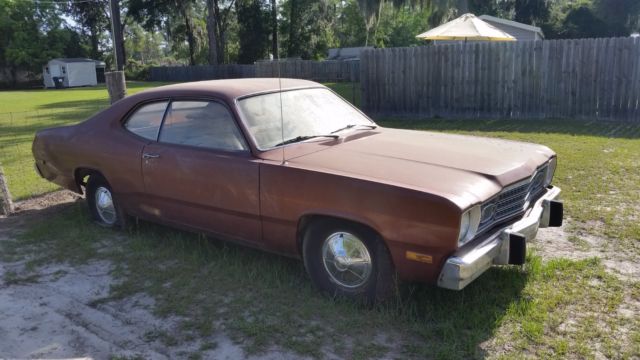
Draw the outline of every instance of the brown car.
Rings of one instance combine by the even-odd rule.
[[[556,200],[561,190],[551,184],[556,165],[555,153],[546,147],[527,143],[450,134],[382,128],[326,87],[310,81],[287,79],[245,79],[188,83],[159,87],[128,97],[77,125],[38,131],[32,147],[38,172],[46,179],[79,193],[85,192],[92,216],[104,226],[122,226],[128,216],[169,224],[289,256],[302,258],[313,283],[326,292],[373,300],[386,295],[393,289],[396,273],[401,280],[433,283],[448,289],[461,289],[494,264],[523,264],[527,245],[541,227],[562,225],[562,203]]]

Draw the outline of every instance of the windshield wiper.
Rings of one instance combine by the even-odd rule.
[[[331,132],[331,133],[327,134],[309,135],[302,135],[286,140],[273,146],[280,146],[303,141],[314,138],[323,137],[330,137],[335,139],[339,138],[338,132],[352,128],[358,126],[364,126],[373,129],[377,128],[377,125],[369,124],[349,124],[349,125]]]
[[[350,124],[331,132],[331,134],[334,134],[342,131],[345,130],[359,126],[370,127],[368,128],[373,129],[377,128],[377,125],[369,124]]]
[[[334,134],[322,134],[318,135],[303,135],[292,138],[279,143],[274,146],[279,146],[294,143],[303,141],[314,138],[323,137],[328,137],[336,139],[340,137],[339,136]]]

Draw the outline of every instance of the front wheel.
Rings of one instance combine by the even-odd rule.
[[[86,196],[92,218],[101,226],[113,228],[124,226],[124,215],[114,197],[112,189],[105,179],[99,175],[91,175],[86,188]]]
[[[363,301],[369,303],[384,300],[392,295],[395,288],[395,276],[389,253],[381,239],[376,233],[362,225],[336,220],[323,219],[314,222],[308,227],[303,240],[303,255],[306,269],[314,285],[322,291],[332,296],[343,296]]]

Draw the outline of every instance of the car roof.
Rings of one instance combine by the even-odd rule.
[[[162,86],[146,90],[130,97],[149,99],[179,96],[213,96],[225,99],[230,102],[238,98],[254,94],[296,89],[318,87],[325,87],[322,85],[312,81],[298,79],[280,78],[245,78],[243,79],[236,79],[214,80],[191,82]]]

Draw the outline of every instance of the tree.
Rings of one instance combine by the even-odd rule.
[[[632,32],[640,30],[639,24],[640,12],[640,2],[633,0],[582,0],[578,1],[561,0],[551,3],[549,20],[541,25],[547,38],[577,38],[627,36]]]
[[[413,9],[429,9],[429,15],[428,21],[431,26],[436,26],[455,17],[463,14],[469,11],[469,0],[358,0],[359,7],[364,18],[366,30],[366,37],[365,44],[368,44],[368,40],[372,29],[374,30],[374,37],[380,20],[380,14],[386,3],[391,3],[397,9],[407,6]]]
[[[90,40],[90,50],[89,54],[92,59],[101,59],[100,44],[101,38],[104,33],[103,29],[110,28],[110,23],[107,8],[102,3],[88,2],[69,1],[63,5],[65,13],[70,14],[74,20],[88,36]]]
[[[424,40],[416,39],[415,35],[423,32],[430,27],[429,20],[432,14],[431,8],[415,9],[408,5],[403,6],[399,8],[395,8],[389,3],[384,5],[382,10],[379,15],[379,20],[374,37],[374,44],[378,47],[390,47],[411,46],[423,44]]]
[[[270,8],[260,0],[238,0],[236,3],[236,14],[239,27],[239,47],[238,62],[244,64],[249,64],[253,63],[257,60],[265,58],[268,52],[269,47],[270,23]]]
[[[271,40],[272,42],[271,51],[274,58],[279,58],[279,54],[278,31],[278,10],[276,0],[270,0],[271,8],[271,25],[272,31]]]
[[[305,59],[319,59],[325,57],[329,47],[337,45],[336,41],[333,34],[333,29],[336,18],[336,8],[334,0],[285,0],[282,4],[282,9],[281,34],[286,36],[283,42],[286,49],[286,53],[288,57],[299,57]]]
[[[163,36],[159,33],[146,31],[137,23],[132,23],[127,25],[127,32],[125,40],[125,47],[130,60],[131,59],[138,61],[142,64],[154,63],[163,58],[162,43],[165,41]]]
[[[590,8],[586,6],[580,6],[569,11],[563,21],[561,30],[557,33],[563,38],[588,38],[606,36],[610,36],[609,30],[604,22],[596,16]]]
[[[337,11],[338,13],[334,29],[335,36],[339,47],[357,47],[365,45],[367,42],[367,30],[365,24],[364,18],[355,0],[352,0],[339,3]]]
[[[196,64],[196,59],[197,47],[194,21],[196,10],[195,8],[197,4],[195,0],[129,0],[128,7],[128,14],[136,21],[142,24],[144,28],[150,31],[170,24],[174,26],[171,34],[178,36],[184,36],[188,46],[188,52],[189,62],[192,66]]]
[[[227,36],[227,31],[232,17],[230,15],[235,2],[235,0],[206,0],[207,14],[206,24],[208,39],[208,56],[209,64],[213,65],[225,62]]]
[[[0,68],[9,68],[10,80],[15,86],[18,71],[22,70],[39,73],[45,63],[53,57],[76,56],[82,57],[86,56],[82,36],[64,24],[58,7],[51,3],[38,4],[30,1],[20,1],[0,0]]]
[[[526,24],[531,24],[535,25],[543,23],[547,21],[550,15],[549,4],[548,0],[514,0],[514,20]]]
[[[628,36],[631,32],[636,32],[640,30],[640,1],[634,0],[594,0],[593,9],[600,19],[607,24],[610,30],[609,31],[616,36]]]

